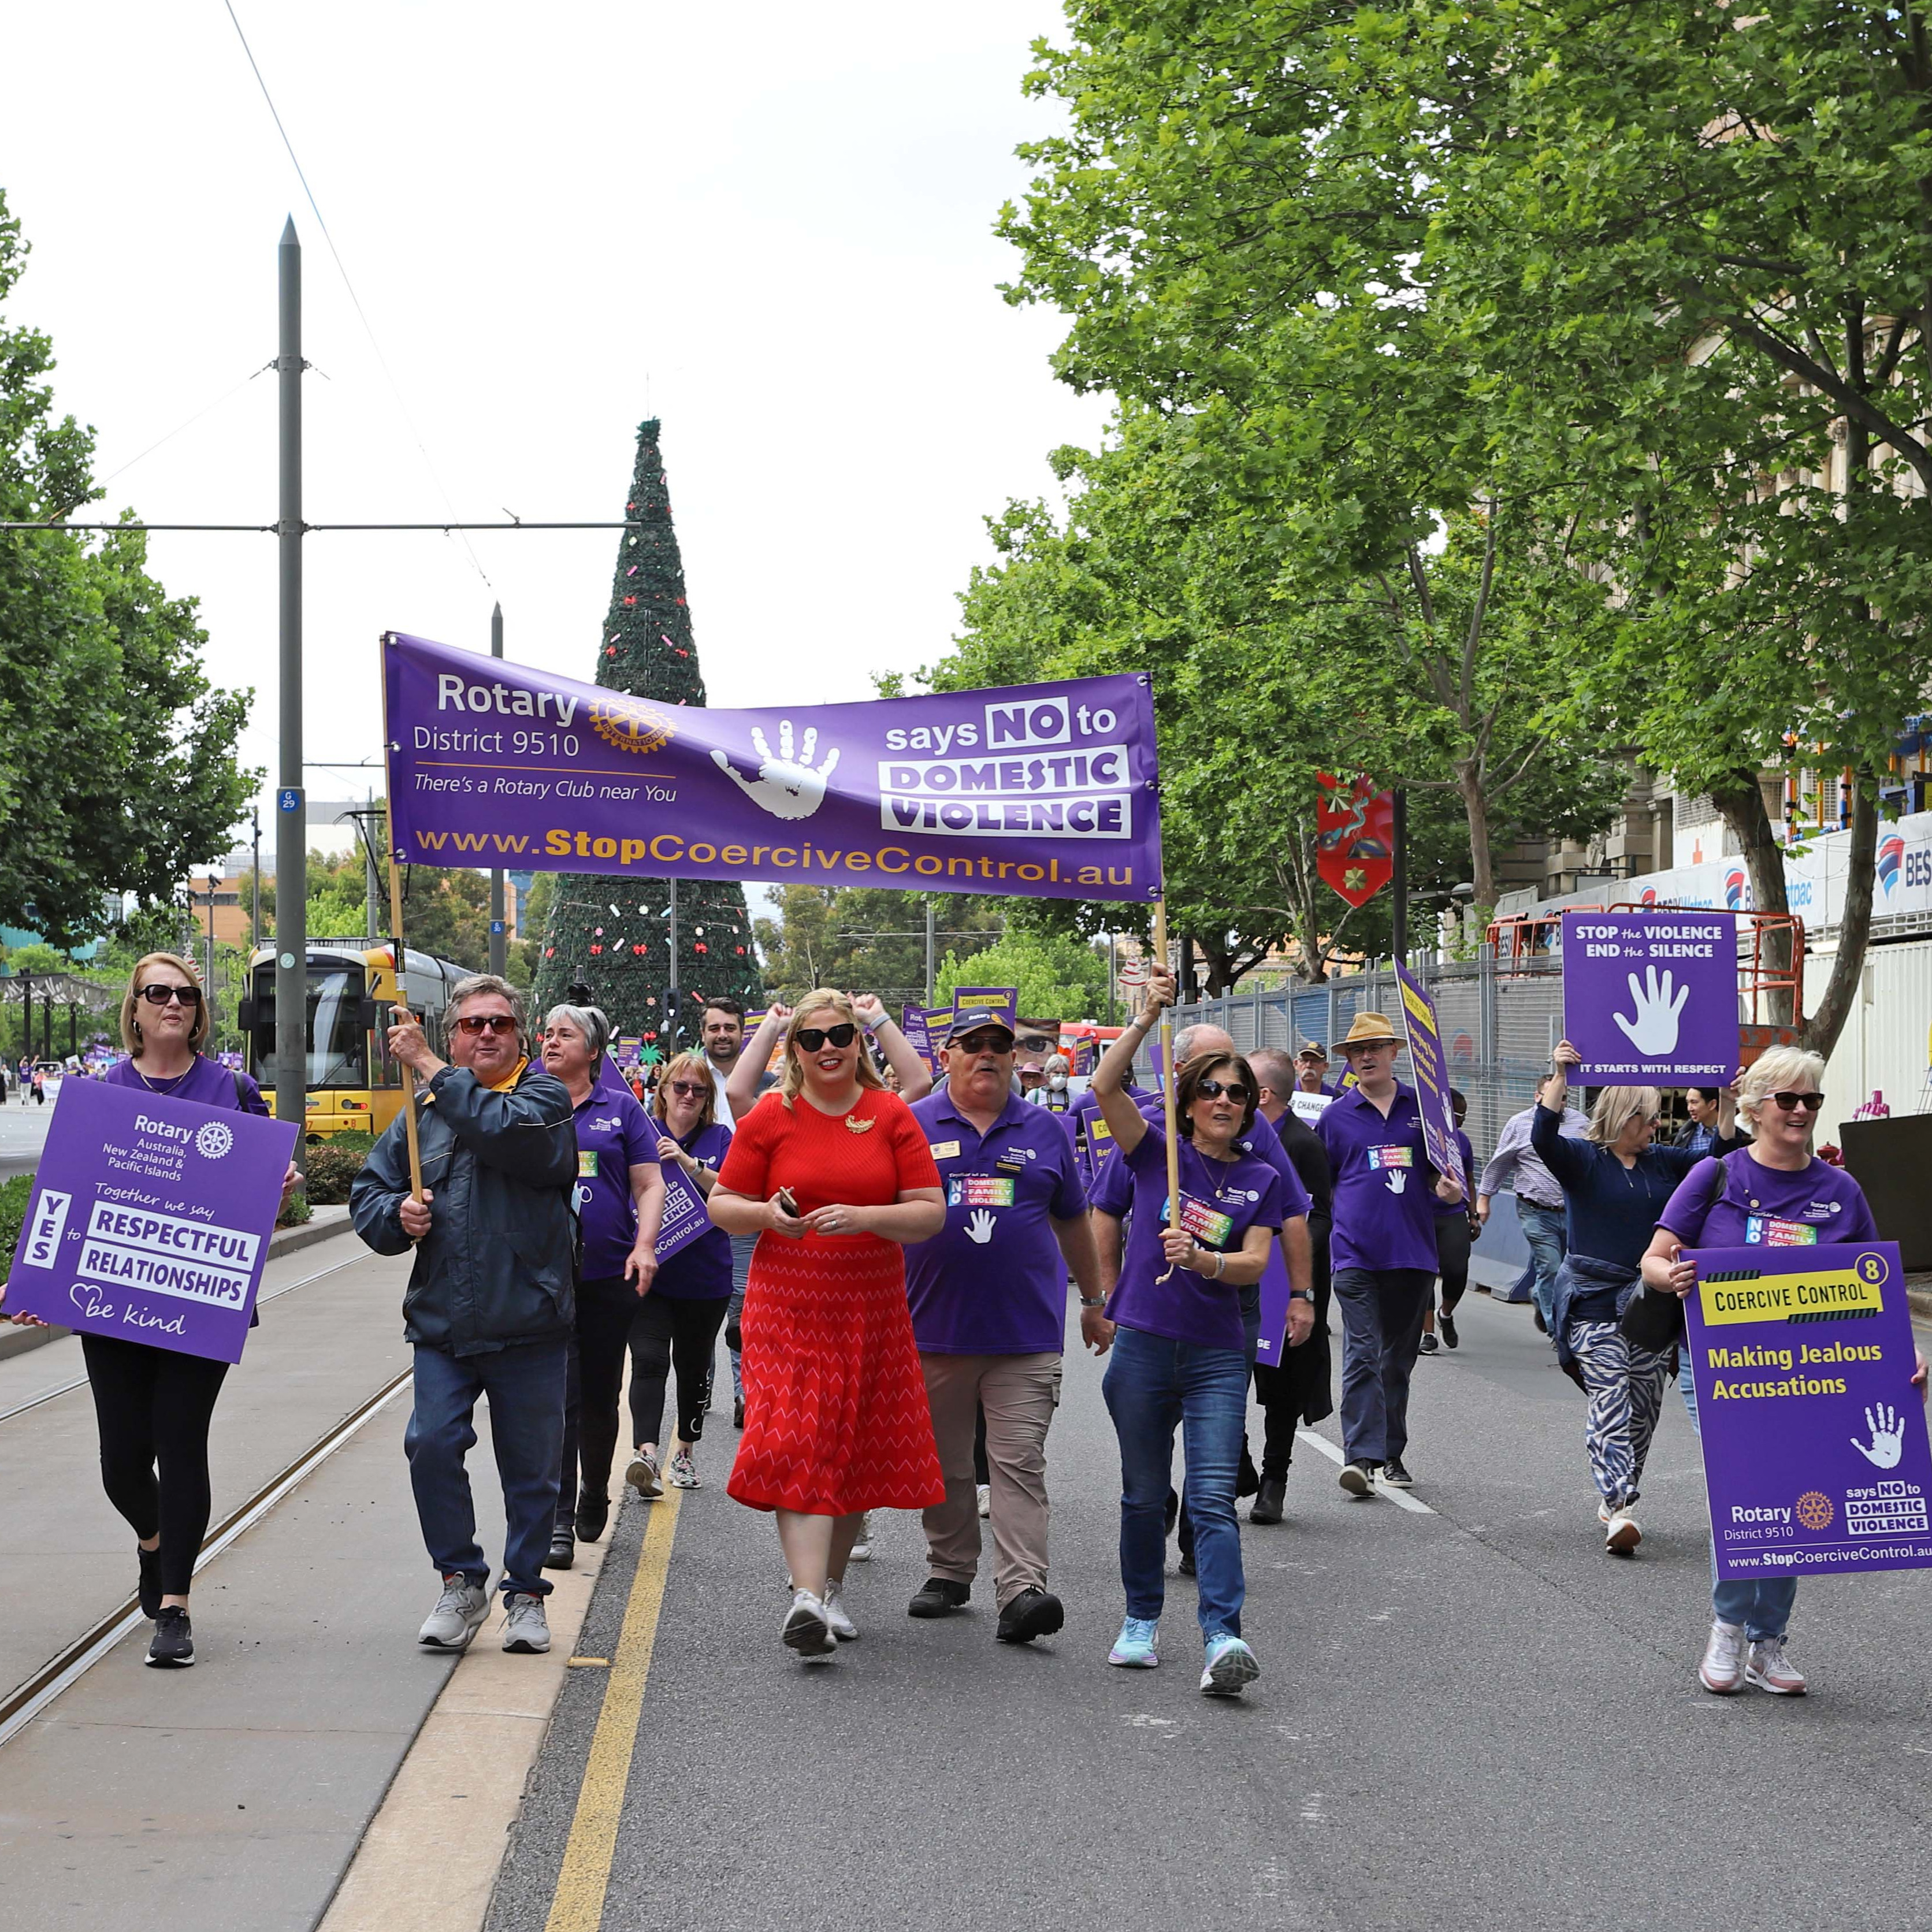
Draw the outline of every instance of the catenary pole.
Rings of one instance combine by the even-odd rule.
[[[504,974],[506,962],[506,944],[504,869],[496,866],[490,873],[488,970],[499,976]],[[493,607],[490,625],[490,656],[499,661],[503,657],[503,622],[500,602]]]
[[[278,892],[274,1108],[277,1118],[305,1128],[307,1091],[306,812],[303,782],[303,652],[301,248],[290,216],[278,248],[279,548],[279,775],[275,846]],[[305,1133],[298,1130],[295,1159],[305,1166]]]

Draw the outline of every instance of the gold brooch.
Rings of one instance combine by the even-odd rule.
[[[871,1130],[875,1124],[875,1117],[861,1119],[849,1114],[844,1117],[844,1124],[848,1130],[855,1134],[860,1134]]]

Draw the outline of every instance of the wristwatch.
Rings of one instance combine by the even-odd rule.
[[[1106,1297],[1103,1295],[1090,1298],[1083,1296],[1080,1298],[1079,1305],[1083,1309],[1100,1309],[1106,1306]]]
[[[1313,1304],[1317,1298],[1312,1290],[1291,1289],[1288,1298],[1291,1301],[1299,1300]]]

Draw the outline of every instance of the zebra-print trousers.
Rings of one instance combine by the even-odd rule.
[[[1646,1460],[1658,1420],[1670,1366],[1670,1351],[1654,1354],[1629,1343],[1613,1322],[1572,1322],[1568,1337],[1589,1397],[1585,1440],[1599,1495],[1613,1508],[1636,1501]]]

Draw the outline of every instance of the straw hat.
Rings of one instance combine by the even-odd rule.
[[[1379,1012],[1364,1012],[1357,1013],[1348,1033],[1338,1044],[1345,1054],[1351,1047],[1384,1043],[1404,1044],[1387,1016]]]

